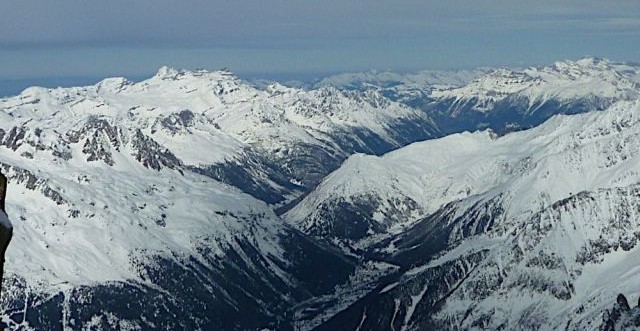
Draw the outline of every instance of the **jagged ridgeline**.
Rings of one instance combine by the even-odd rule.
[[[314,87],[292,88],[274,84],[258,88],[226,71],[181,71],[163,67],[154,77],[137,83],[120,78],[107,79],[93,86],[51,89],[32,87],[17,96],[0,99],[0,169],[9,179],[10,193],[5,207],[17,230],[7,257],[2,322],[11,329],[56,330],[185,330],[326,329],[347,330],[508,328],[587,328],[601,322],[614,297],[594,290],[598,280],[587,277],[635,256],[636,160],[637,149],[635,103],[640,69],[595,58],[525,70],[483,70],[447,73],[424,72],[414,75],[347,75],[329,78]],[[633,283],[624,277],[624,264],[611,293],[637,293]],[[603,111],[553,119],[530,131],[499,136],[540,124],[553,115]],[[493,128],[493,132],[465,133],[407,146],[412,143],[477,128]]]

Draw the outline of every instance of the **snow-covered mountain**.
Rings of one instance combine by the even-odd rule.
[[[604,59],[584,58],[577,61],[556,62],[553,66],[521,70],[497,69],[477,78],[467,85],[451,89],[436,90],[430,95],[438,101],[433,105],[427,107],[429,113],[436,117],[443,128],[450,126],[447,132],[458,132],[462,129],[490,128],[498,132],[506,132],[536,126],[556,114],[572,114],[595,110],[603,110],[618,100],[634,100],[640,93],[639,77],[640,67],[622,63],[617,63]]]
[[[112,155],[121,166],[116,169],[104,164],[90,164],[82,160],[82,144],[71,146],[68,162],[53,156],[46,151],[36,151],[33,162],[22,160],[16,153],[6,149],[0,150],[0,165],[10,181],[7,209],[14,226],[14,237],[7,253],[2,308],[2,321],[12,329],[28,330],[87,329],[250,329],[288,323],[287,310],[302,300],[325,292],[348,277],[353,269],[352,263],[311,241],[301,234],[284,225],[267,205],[233,188],[200,175],[168,169],[158,171],[146,167],[144,160],[138,162],[127,146]],[[329,268],[334,273],[317,275]]]
[[[122,78],[107,79],[94,86],[59,89],[29,88],[16,97],[0,99],[0,108],[4,116],[12,116],[1,125],[7,139],[26,136],[33,144],[20,153],[29,156],[33,149],[44,147],[55,153],[68,154],[69,144],[81,142],[86,145],[86,159],[111,164],[115,163],[110,154],[124,143],[120,137],[122,132],[132,132],[131,139],[150,143],[167,152],[153,164],[154,169],[163,167],[189,169],[233,185],[269,203],[286,202],[312,187],[327,173],[333,170],[349,155],[355,152],[382,153],[414,141],[432,137],[438,132],[433,123],[424,113],[391,101],[374,92],[345,92],[329,87],[308,91],[272,84],[265,90],[256,89],[228,72],[182,71],[163,67],[153,78],[135,84]],[[98,132],[88,142],[82,140],[87,133]]]
[[[17,96],[0,99],[0,170],[10,178],[8,212],[16,231],[8,252],[2,321],[11,328],[23,330],[288,329],[380,330],[455,329],[585,329],[636,324],[637,311],[615,300],[618,292],[635,299],[640,293],[633,276],[638,259],[640,176],[640,134],[639,67],[590,58],[523,70],[489,69],[454,72],[422,72],[414,75],[372,72],[334,76],[307,88],[286,87],[276,83],[257,88],[226,71],[185,71],[162,67],[154,77],[136,84],[123,78],[109,78],[93,86],[55,89],[32,87]],[[487,127],[496,131],[458,133],[439,139],[409,144],[455,132]],[[500,135],[539,124],[554,114],[585,114],[558,116],[533,129]]]
[[[322,295],[349,278],[356,266],[339,252],[317,243],[280,220],[269,205],[217,180],[208,167],[248,155],[246,149],[261,148],[285,155],[300,143],[320,144],[322,136],[365,120],[383,135],[393,119],[413,112],[405,107],[390,105],[397,113],[376,114],[372,99],[355,100],[341,93],[326,90],[309,93],[287,89],[259,91],[246,86],[225,72],[182,72],[164,68],[154,78],[135,84],[122,79],[109,79],[90,87],[59,89],[29,88],[18,96],[0,100],[0,169],[10,180],[7,211],[16,229],[5,267],[2,321],[12,329],[28,330],[243,329],[273,328],[285,329],[291,326],[290,308],[309,298]],[[346,113],[346,106],[360,103],[368,104],[372,114]],[[314,108],[319,101],[325,108]]]
[[[369,71],[353,73],[347,73],[332,75],[321,79],[311,85],[314,88],[320,88],[326,86],[330,86],[347,90],[364,90],[372,88],[381,88],[387,92],[394,92],[398,94],[408,95],[413,92],[418,92],[422,95],[425,91],[458,87],[463,86],[469,83],[474,79],[491,69],[479,69],[470,70],[443,71],[431,70],[425,70],[414,73],[398,73],[390,71]]]
[[[555,114],[572,114],[605,109],[616,101],[636,99],[640,92],[640,65],[614,62],[606,59],[587,57],[576,61],[560,61],[550,66],[521,69],[502,68],[447,72],[422,72],[411,75],[403,75],[386,72],[379,73],[375,72],[333,76],[326,79],[323,84],[332,84],[341,88],[362,90],[373,89],[394,100],[424,111],[434,119],[443,133],[447,134],[489,128],[501,134],[537,126]]]
[[[619,292],[636,298],[640,293],[635,271],[640,255],[637,246],[640,230],[638,214],[640,210],[640,101],[618,102],[606,111],[570,116],[559,116],[534,129],[498,137],[491,132],[464,133],[408,146],[380,157],[355,155],[286,215],[288,220],[307,233],[348,243],[370,255],[401,267],[395,278],[386,278],[380,286],[318,329],[369,329],[383,325],[397,329],[562,329],[577,330],[597,328],[603,322],[603,312],[611,306]]]

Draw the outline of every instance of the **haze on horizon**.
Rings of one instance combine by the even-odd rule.
[[[330,0],[322,1],[282,0],[254,1],[245,0],[227,1],[116,0],[101,2],[76,0],[52,1],[23,0],[4,3],[0,16],[0,94],[23,85],[45,81],[82,81],[90,78],[114,76],[139,77],[150,76],[162,65],[184,68],[228,68],[242,76],[272,78],[320,75],[339,72],[370,70],[414,71],[424,69],[450,69],[505,65],[518,66],[542,64],[564,59],[576,59],[585,55],[605,57],[618,61],[640,61],[640,2],[633,0],[598,1],[592,0],[553,1],[495,0],[480,1],[468,0],[432,1],[414,0],[385,1],[377,0]]]

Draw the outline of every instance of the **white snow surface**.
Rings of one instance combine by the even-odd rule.
[[[8,138],[11,128],[24,128],[25,136],[18,139],[15,148],[0,145],[0,163],[10,179],[7,209],[14,226],[14,236],[8,252],[5,272],[26,278],[29,283],[51,288],[137,278],[134,261],[144,250],[187,256],[203,238],[216,238],[211,243],[228,244],[234,236],[251,235],[260,251],[276,258],[284,256],[276,237],[285,227],[266,204],[214,180],[167,167],[157,170],[146,168],[137,159],[132,137],[139,131],[153,139],[187,165],[213,164],[235,156],[244,146],[257,145],[275,151],[294,143],[324,144],[326,135],[344,127],[366,127],[386,138],[389,121],[419,114],[414,110],[382,98],[377,91],[343,92],[329,86],[310,91],[274,84],[263,90],[248,85],[229,72],[184,71],[164,67],[150,79],[135,84],[122,78],[109,78],[93,86],[55,89],[29,88],[17,96],[0,99],[0,127]],[[548,68],[528,69],[523,75],[501,70],[481,77],[460,88],[445,87],[433,93],[440,97],[465,97],[487,96],[494,101],[508,93],[522,93],[534,98],[570,98],[592,94],[631,100],[619,102],[606,111],[570,116],[556,116],[538,128],[499,137],[490,132],[463,133],[411,145],[380,157],[354,154],[284,217],[304,232],[320,220],[315,215],[322,203],[340,197],[379,196],[381,201],[409,198],[419,204],[420,212],[391,225],[390,232],[405,228],[447,203],[459,201],[461,213],[475,202],[498,197],[506,209],[502,228],[508,230],[521,228],[531,215],[581,191],[593,192],[631,186],[640,183],[640,102],[634,100],[638,82],[619,73],[622,66],[594,58],[560,63]],[[586,316],[610,304],[609,297],[599,293],[622,292],[637,295],[640,291],[633,276],[638,255],[638,249],[607,254],[600,264],[587,266],[575,281],[576,295],[570,305],[550,299],[544,302],[557,313],[556,322],[562,321],[563,308],[574,312],[576,303],[591,300]],[[588,221],[607,219],[617,215],[610,196],[597,197],[598,207],[569,214],[539,248],[554,251],[570,262],[585,243],[601,234],[607,223]],[[102,160],[89,161],[83,151],[93,132],[74,143],[69,135],[85,126],[91,118],[98,118],[116,127],[117,148],[103,133],[95,134],[100,146],[113,157],[113,167]],[[485,246],[493,249],[513,238],[492,237],[466,242],[433,263],[443,263]],[[518,317],[517,299],[491,298],[482,302],[486,309],[497,307]],[[450,314],[469,305],[461,298],[445,307]],[[229,214],[245,216],[260,215],[258,222],[240,222]],[[606,276],[617,280],[604,287],[598,285]],[[222,254],[222,247],[212,247],[213,251]],[[59,202],[51,198],[51,192],[56,192]],[[29,173],[35,182],[23,178]]]

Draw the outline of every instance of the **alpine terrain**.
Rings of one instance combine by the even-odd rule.
[[[640,285],[635,276],[640,258],[637,242],[640,238],[640,66],[590,58],[527,69],[484,68],[464,71],[405,74],[374,72],[333,76],[299,87],[252,83],[225,71],[160,69],[154,77],[138,82],[112,77],[91,86],[66,88],[32,87],[15,96],[0,98],[0,171],[9,178],[6,210],[15,230],[5,259],[1,321],[10,330],[575,330],[595,329],[614,330],[638,326]]]

